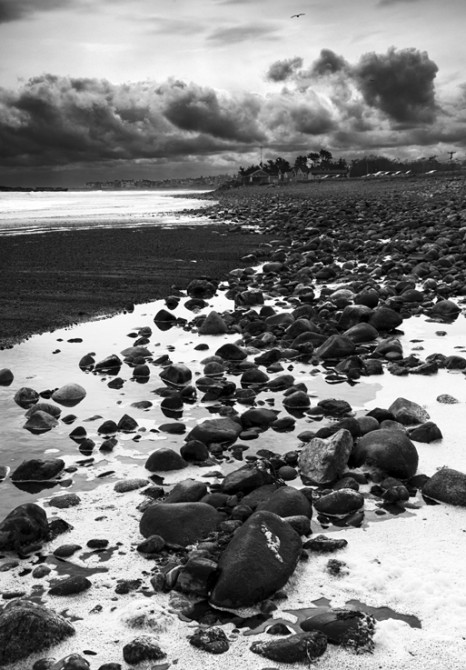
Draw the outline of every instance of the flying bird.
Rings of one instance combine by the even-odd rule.
[[[305,13],[298,13],[293,15],[289,18],[298,18],[305,15]]]

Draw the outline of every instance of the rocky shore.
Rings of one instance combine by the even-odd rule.
[[[409,668],[462,667],[466,647],[462,631],[466,602],[461,594],[466,569],[457,563],[465,548],[466,460],[460,442],[466,356],[463,341],[447,341],[449,332],[464,321],[466,218],[463,183],[450,180],[427,183],[318,185],[314,188],[235,190],[224,193],[210,211],[212,221],[227,221],[235,236],[253,228],[256,245],[220,282],[199,276],[168,295],[153,311],[126,315],[103,342],[79,337],[60,332],[57,366],[62,365],[62,375],[37,374],[36,384],[26,369],[16,370],[5,350],[0,358],[0,400],[12,425],[5,437],[22,443],[22,457],[0,463],[3,485],[21,489],[26,498],[0,521],[0,541],[3,607],[0,613],[0,666],[18,670],[117,670],[122,667],[167,668],[294,667],[312,662],[326,668]],[[417,321],[437,339],[405,336]]]

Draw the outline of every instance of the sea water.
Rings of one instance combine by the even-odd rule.
[[[193,221],[185,210],[202,207],[205,203],[198,196],[206,191],[171,190],[155,191],[108,191],[60,191],[0,192],[0,235],[13,235],[51,232],[70,229],[86,229],[98,227],[129,227],[150,225],[163,226],[174,226]],[[196,220],[199,224],[208,223],[208,218]]]

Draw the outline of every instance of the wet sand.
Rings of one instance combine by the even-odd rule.
[[[0,347],[8,346],[29,336],[91,319],[99,315],[112,314],[130,308],[133,303],[141,303],[170,295],[174,286],[183,288],[194,278],[204,275],[218,280],[240,264],[240,259],[258,245],[258,235],[230,231],[230,227],[224,225],[162,229],[158,227],[84,230],[0,237]]]

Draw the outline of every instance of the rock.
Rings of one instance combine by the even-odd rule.
[[[278,411],[262,407],[252,408],[245,411],[240,417],[241,423],[243,428],[246,429],[253,427],[257,427],[267,429],[277,418]]]
[[[122,363],[121,359],[115,354],[113,354],[95,364],[95,371],[100,373],[117,374],[121,367]]]
[[[233,343],[226,343],[219,348],[214,354],[218,356],[227,361],[238,362],[244,360],[247,356],[246,351],[237,345]]]
[[[343,335],[334,334],[328,337],[322,345],[315,352],[316,356],[321,359],[326,359],[343,358],[352,355],[355,351],[355,344],[351,339]]]
[[[310,663],[314,659],[323,655],[327,647],[327,637],[322,633],[318,631],[303,633],[298,633],[285,638],[271,641],[259,641],[253,642],[250,648],[252,652],[276,662],[281,662],[289,664],[294,663]]]
[[[295,568],[301,553],[301,538],[292,527],[275,514],[265,511],[259,511],[251,515],[235,534],[221,556],[218,564],[220,575],[211,594],[210,602],[214,607],[225,608],[235,608],[252,605],[269,597],[285,585]]]
[[[61,409],[55,405],[51,403],[43,402],[38,402],[29,409],[26,413],[26,417],[31,417],[35,412],[40,411],[44,412],[48,414],[57,419],[61,416]]]
[[[8,550],[19,551],[35,543],[47,541],[49,537],[49,528],[45,511],[35,503],[25,503],[12,510],[0,523],[0,549],[8,551]]]
[[[137,549],[140,553],[150,555],[156,554],[160,552],[164,548],[166,544],[164,540],[160,535],[155,534],[150,536],[145,540],[138,544]]]
[[[443,319],[447,321],[449,320],[453,320],[457,317],[461,310],[453,301],[447,300],[440,300],[431,308],[431,314],[433,317]]]
[[[265,385],[270,379],[268,375],[260,369],[252,367],[245,371],[242,375],[240,381],[241,385],[246,388],[248,387],[261,386]]]
[[[14,402],[24,409],[28,409],[39,401],[40,396],[34,389],[27,387],[21,387],[16,393],[14,397]]]
[[[58,422],[56,418],[50,414],[44,411],[38,410],[31,415],[26,422],[23,427],[29,431],[34,434],[40,434],[48,431],[57,426]]]
[[[424,485],[422,489],[422,494],[427,497],[438,501],[457,506],[466,507],[466,474],[462,472],[446,467],[443,467],[434,474]]]
[[[15,600],[5,606],[0,615],[0,665],[10,664],[42,651],[61,642],[75,633],[75,629],[66,619],[43,606],[28,600]]]
[[[351,405],[347,401],[334,399],[324,399],[318,402],[317,407],[320,408],[325,415],[335,417],[339,417],[349,413],[352,411]]]
[[[373,639],[375,631],[375,621],[374,617],[365,613],[358,611],[346,609],[331,609],[326,612],[321,612],[303,621],[300,625],[304,631],[318,631],[325,635],[330,643],[342,646],[356,653],[361,653],[363,652],[372,653],[374,649],[374,643]]]
[[[286,395],[283,401],[284,406],[288,411],[299,410],[304,410],[310,408],[310,399],[306,392],[299,390],[293,392]]]
[[[310,519],[312,516],[312,506],[308,498],[295,488],[287,486],[284,486],[279,488],[266,500],[258,504],[257,509],[272,512],[281,517],[290,517],[298,515],[304,515]]]
[[[159,327],[162,326],[161,330],[164,330],[166,326],[170,327],[170,326],[175,324],[177,319],[175,315],[168,311],[164,309],[160,309],[154,317],[154,321]]]
[[[220,314],[214,310],[208,314],[199,328],[199,335],[218,335],[227,333],[228,329],[224,320]]]
[[[340,549],[344,548],[348,545],[348,541],[344,539],[339,539],[329,538],[323,535],[319,535],[314,538],[309,539],[303,544],[303,548],[304,548],[316,553],[332,553]]]
[[[78,384],[74,383],[70,383],[61,387],[52,394],[52,399],[59,404],[68,407],[72,407],[76,405],[84,399],[86,395],[86,392],[84,388]]]
[[[436,398],[437,402],[444,404],[456,404],[459,402],[457,398],[454,397],[449,394],[441,394]]]
[[[346,516],[360,509],[364,506],[364,498],[362,494],[349,488],[343,488],[325,495],[318,499],[314,504],[315,509],[320,513],[329,516]]]
[[[358,323],[345,331],[343,334],[355,343],[370,342],[376,339],[379,334],[376,328],[368,323]]]
[[[215,284],[210,281],[206,279],[195,279],[190,282],[186,288],[187,295],[193,298],[210,299],[216,294],[217,288]]]
[[[388,410],[398,422],[404,425],[411,425],[426,422],[430,417],[426,410],[424,410],[421,406],[414,402],[401,397],[399,397],[391,404]]]
[[[60,558],[67,558],[71,556],[78,551],[82,549],[82,546],[78,544],[66,544],[58,546],[53,552],[53,555]]]
[[[156,639],[152,636],[144,635],[134,639],[123,647],[123,657],[126,663],[130,665],[137,665],[145,661],[156,661],[165,658],[166,654],[161,649]]]
[[[188,502],[186,503],[156,503],[147,508],[142,515],[139,526],[141,534],[146,538],[156,534],[161,536],[167,543],[184,546],[191,544],[203,538],[217,528],[222,518],[213,506],[200,502]]]
[[[383,306],[374,309],[373,313],[369,318],[368,323],[373,326],[376,330],[380,332],[390,331],[398,327],[403,321],[403,319],[399,313],[390,308]]]
[[[210,457],[210,453],[207,447],[204,443],[199,440],[194,440],[190,439],[192,440],[187,441],[185,445],[181,446],[180,450],[180,454],[184,460],[190,462],[195,461],[200,462],[204,461]]]
[[[388,475],[404,480],[414,476],[417,470],[419,457],[415,446],[403,431],[395,430],[379,429],[362,436],[353,449],[349,462],[352,467],[365,466],[369,468],[374,468]]]
[[[92,584],[89,579],[81,575],[75,575],[55,583],[49,591],[49,595],[60,596],[66,596],[78,594],[90,588]]]
[[[167,447],[162,447],[153,452],[148,458],[145,464],[145,468],[151,472],[163,472],[183,469],[188,465],[180,455],[175,451]]]
[[[339,478],[345,472],[351,452],[353,448],[353,439],[350,432],[345,429],[341,429],[328,439],[314,438],[304,446],[299,456],[299,469],[302,476],[317,484],[327,484],[332,482]]]
[[[273,482],[272,476],[265,470],[261,469],[254,464],[246,464],[240,468],[229,473],[225,477],[222,482],[222,491],[231,495],[240,492],[247,493],[262,486]]]
[[[429,421],[415,428],[409,432],[410,439],[420,442],[425,443],[430,443],[437,440],[443,439],[443,435],[437,425],[434,422]]]
[[[148,483],[148,479],[136,478],[130,478],[132,479],[122,480],[115,483],[114,488],[115,492],[119,493],[123,493],[139,489],[145,487]]]
[[[105,422],[100,425],[97,431],[99,434],[108,435],[113,435],[118,432],[118,427],[115,421],[111,420],[106,420]]]
[[[82,656],[79,654],[75,653],[67,656],[61,659],[52,665],[50,670],[89,670],[90,666],[89,662]]]
[[[68,508],[80,505],[81,499],[77,494],[73,493],[68,493],[62,495],[56,496],[50,500],[49,505],[52,507],[56,507],[60,509]]]
[[[240,422],[228,417],[214,419],[208,419],[198,424],[190,431],[186,437],[186,441],[194,440],[198,440],[208,446],[213,443],[217,443],[221,444],[235,442],[242,430],[242,426]]]
[[[0,369],[0,386],[10,386],[14,379],[14,376],[11,370],[7,368],[2,368],[4,369]]]
[[[199,501],[203,496],[207,494],[207,486],[202,482],[197,481],[193,479],[188,479],[177,483],[165,499],[165,503],[195,502]]]
[[[223,630],[218,627],[206,628],[198,628],[194,633],[194,634],[188,637],[190,644],[197,648],[198,648],[213,654],[219,654],[224,653],[229,650],[229,642]]]
[[[176,589],[183,592],[205,598],[208,597],[217,577],[217,562],[207,557],[197,556],[188,560],[182,568],[178,576],[176,583]]]
[[[23,461],[14,471],[11,475],[12,481],[24,482],[25,481],[41,481],[54,479],[65,468],[65,462],[61,459],[28,459],[30,460]]]
[[[160,378],[169,386],[181,387],[189,384],[192,378],[192,372],[185,364],[173,364],[164,368],[160,374]]]
[[[84,371],[92,370],[94,366],[95,362],[95,360],[94,356],[90,354],[85,354],[80,360],[78,364],[79,368]]]
[[[117,430],[126,433],[130,433],[136,431],[138,424],[136,420],[132,417],[127,414],[124,414],[119,421],[117,425]]]

